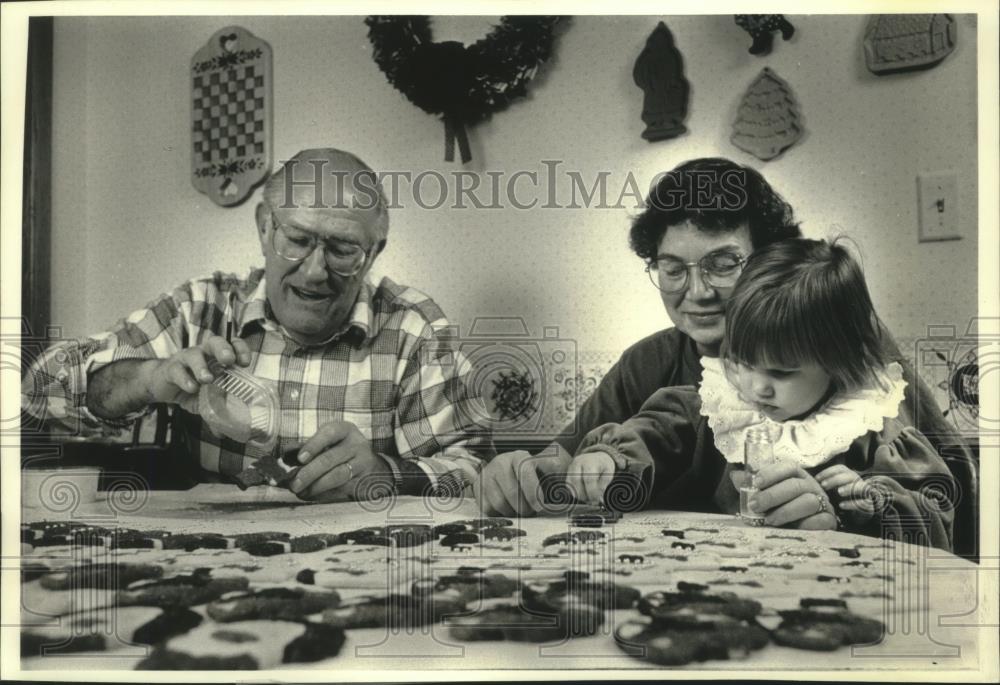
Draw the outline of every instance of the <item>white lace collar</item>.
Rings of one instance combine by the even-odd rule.
[[[699,392],[702,402],[700,414],[707,417],[714,434],[716,446],[729,463],[742,463],[745,434],[751,427],[765,426],[772,439],[775,459],[795,462],[806,468],[814,467],[847,450],[852,441],[869,431],[882,429],[885,418],[895,418],[906,387],[901,366],[893,361],[879,375],[886,390],[874,385],[849,393],[837,393],[806,419],[778,422],[771,420],[742,398],[726,376],[722,359],[702,357],[703,376]]]

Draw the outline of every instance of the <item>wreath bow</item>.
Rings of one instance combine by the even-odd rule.
[[[371,16],[365,19],[374,49],[374,59],[391,84],[424,111],[441,117],[445,127],[445,160],[454,161],[454,147],[457,140],[463,164],[472,160],[466,128],[489,118],[493,113],[506,108],[512,100],[527,95],[526,86],[540,64],[547,60],[551,53],[554,26],[561,18],[548,16],[505,16],[489,35],[469,46],[453,41],[436,43],[432,40],[429,16]]]

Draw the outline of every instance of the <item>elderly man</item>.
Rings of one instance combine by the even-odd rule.
[[[375,284],[367,275],[388,237],[388,210],[372,170],[354,155],[330,148],[301,151],[268,180],[256,210],[256,227],[265,265],[243,278],[220,273],[187,282],[119,322],[110,332],[52,348],[32,369],[30,384],[43,399],[26,403],[44,418],[72,418],[124,426],[158,403],[179,404],[175,424],[207,480],[230,479],[252,464],[256,455],[246,445],[212,432],[194,410],[201,385],[212,383],[211,360],[225,367],[239,365],[275,385],[281,409],[275,455],[297,451],[298,469],[288,486],[303,499],[326,501],[362,498],[391,486],[408,494],[461,489],[476,478],[482,459],[493,455],[489,431],[472,422],[474,397],[465,382],[468,365],[457,351],[442,311],[427,295],[384,278]]]

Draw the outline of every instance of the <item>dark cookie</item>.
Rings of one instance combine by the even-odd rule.
[[[699,592],[683,592],[679,593],[655,592],[643,596],[637,603],[638,612],[651,617],[653,623],[667,627],[686,627],[720,625],[729,625],[734,620],[751,620],[761,612],[761,605],[755,601],[742,598],[732,593],[706,594]]]
[[[213,533],[173,534],[162,539],[162,543],[165,550],[175,550],[194,551],[198,549],[230,549],[235,547],[234,539]]]
[[[289,539],[292,553],[306,553],[316,551],[341,544],[343,541],[341,535],[331,534],[309,534]]]
[[[73,530],[71,534],[72,540],[72,544],[80,546],[103,546],[107,547],[111,545],[114,534],[113,530],[98,526],[85,526]]]
[[[169,534],[162,531],[151,531],[147,532],[135,530],[123,529],[115,531],[111,539],[109,547],[112,549],[163,549],[163,541]]]
[[[365,539],[375,536],[383,535],[385,528],[376,526],[374,527],[367,527],[346,532],[340,535],[342,542],[346,544],[364,544]]]
[[[507,598],[521,588],[521,582],[507,577],[501,574],[486,574],[471,572],[441,577],[435,581],[432,579],[415,581],[412,586],[413,595],[424,596],[432,595],[436,593],[453,593],[465,602],[472,602],[488,598]]]
[[[640,565],[645,563],[645,558],[643,555],[635,554],[620,554],[618,557],[618,563],[625,564]]]
[[[449,633],[456,639],[469,641],[504,640],[539,643],[563,640],[569,637],[577,637],[595,634],[603,623],[604,613],[592,606],[582,603],[572,603],[553,613],[533,611],[526,608],[512,605],[501,605],[470,615],[456,617],[449,620]]]
[[[440,541],[440,545],[454,549],[460,547],[475,545],[480,542],[480,538],[479,534],[471,532],[459,532],[445,535]]]
[[[815,578],[819,582],[839,584],[846,583],[851,583],[850,579],[840,576],[832,576],[820,574]]]
[[[248,586],[248,580],[243,577],[212,578],[205,568],[189,575],[183,575],[147,581],[139,581],[118,592],[117,599],[122,606],[188,607],[212,601],[229,592],[245,590]]]
[[[304,633],[287,644],[284,649],[282,663],[310,663],[333,657],[338,655],[346,637],[343,630],[325,624],[308,622]]]
[[[172,650],[165,647],[160,647],[155,649],[134,668],[139,670],[255,670],[259,668],[258,662],[251,654],[241,654],[226,656],[195,656]]]
[[[414,627],[439,622],[444,617],[466,612],[465,602],[456,597],[451,597],[439,594],[417,595],[406,595],[392,594],[387,596],[367,598],[352,604],[325,610],[322,619],[323,623],[341,629],[375,628],[388,626],[396,628]]]
[[[288,553],[292,551],[292,546],[290,542],[281,540],[267,540],[269,541],[243,543],[242,549],[247,553],[253,556],[273,556]]]
[[[856,559],[860,557],[860,550],[856,547],[851,548],[831,548],[832,550],[837,552],[841,557],[852,559]]]
[[[680,539],[685,539],[685,531],[681,530],[663,529],[661,532],[663,536],[670,537],[674,537]]]
[[[568,514],[571,525],[581,527],[601,527],[607,524],[615,523],[621,519],[621,514],[617,512],[601,507],[587,506],[579,506],[573,508]]]
[[[298,447],[293,450],[289,450],[280,460],[271,454],[258,459],[233,478],[242,491],[254,486],[269,484],[273,481],[275,485],[280,486],[287,484],[293,479],[300,467],[297,462]]]
[[[818,611],[830,611],[847,610],[847,602],[841,599],[817,598],[800,598],[800,607],[803,609],[810,609]]]
[[[126,586],[135,581],[161,577],[163,573],[162,567],[148,564],[129,564],[125,563],[93,564],[88,563],[63,571],[52,572],[41,576],[39,582],[42,587],[49,590],[63,590],[81,588],[101,588],[114,589]]]
[[[613,609],[627,609],[633,607],[641,595],[640,591],[632,587],[608,582],[596,582],[575,579],[552,582],[547,584],[537,584],[525,585],[521,593],[525,607],[549,613],[562,609],[573,604],[582,603],[602,610]]]
[[[220,622],[260,619],[279,620],[299,620],[324,610],[338,606],[340,599],[339,594],[332,590],[320,592],[306,591],[299,588],[268,588],[250,592],[245,592],[220,598],[207,605],[206,610],[209,616]]]
[[[234,546],[238,548],[244,548],[264,542],[277,541],[288,541],[291,536],[288,532],[269,531],[264,532],[237,534],[232,536]]]
[[[203,617],[187,608],[169,608],[155,618],[137,628],[133,635],[133,642],[150,645],[157,645],[172,637],[185,633],[201,624]]]
[[[33,547],[68,546],[73,545],[73,538],[72,534],[46,534],[41,537],[34,540],[31,543]]]
[[[421,545],[432,540],[436,537],[431,527],[427,525],[392,525],[385,528],[385,536],[391,539],[396,547],[412,547]]]
[[[434,526],[432,530],[435,536],[439,537],[475,530],[472,526],[464,522],[454,522]]]
[[[502,517],[485,517],[478,519],[463,520],[454,523],[468,526],[469,530],[478,531],[490,528],[500,528],[513,526],[513,520]]]
[[[885,630],[885,625],[876,620],[863,617],[828,604],[824,610],[808,609],[777,612],[782,618],[782,622],[772,633],[772,637],[777,644],[802,649],[828,651],[847,645],[862,644],[875,644],[881,641]]]
[[[526,536],[526,531],[517,528],[507,527],[501,528],[491,528],[483,529],[481,533],[483,540],[498,541],[509,541],[519,537]]]
[[[592,543],[605,540],[606,536],[602,531],[575,531],[568,533],[559,533],[545,538],[542,544],[543,546]]]
[[[627,624],[615,630],[616,643],[625,651],[643,660],[661,665],[674,666],[711,660],[725,660],[744,657],[751,651],[762,649],[768,644],[768,633],[757,625],[736,622],[720,627],[712,627],[705,629],[665,629],[654,624],[648,625],[633,634],[628,631],[638,624]]]

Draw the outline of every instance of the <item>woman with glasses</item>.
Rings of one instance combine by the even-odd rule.
[[[545,511],[539,478],[541,474],[566,472],[571,456],[588,432],[606,423],[621,423],[634,415],[651,395],[663,387],[701,385],[701,356],[717,357],[725,329],[725,305],[748,257],[756,249],[787,238],[802,237],[792,209],[756,170],[719,157],[690,160],[665,173],[647,197],[645,210],[632,223],[629,245],[645,263],[652,287],[657,288],[672,325],[629,346],[556,441],[535,456],[521,450],[499,455],[485,467],[478,492],[485,509],[500,516]],[[885,336],[888,358],[901,362],[908,387],[900,415],[939,446],[961,446],[961,440],[947,424],[925,384],[918,379],[889,336]]]

